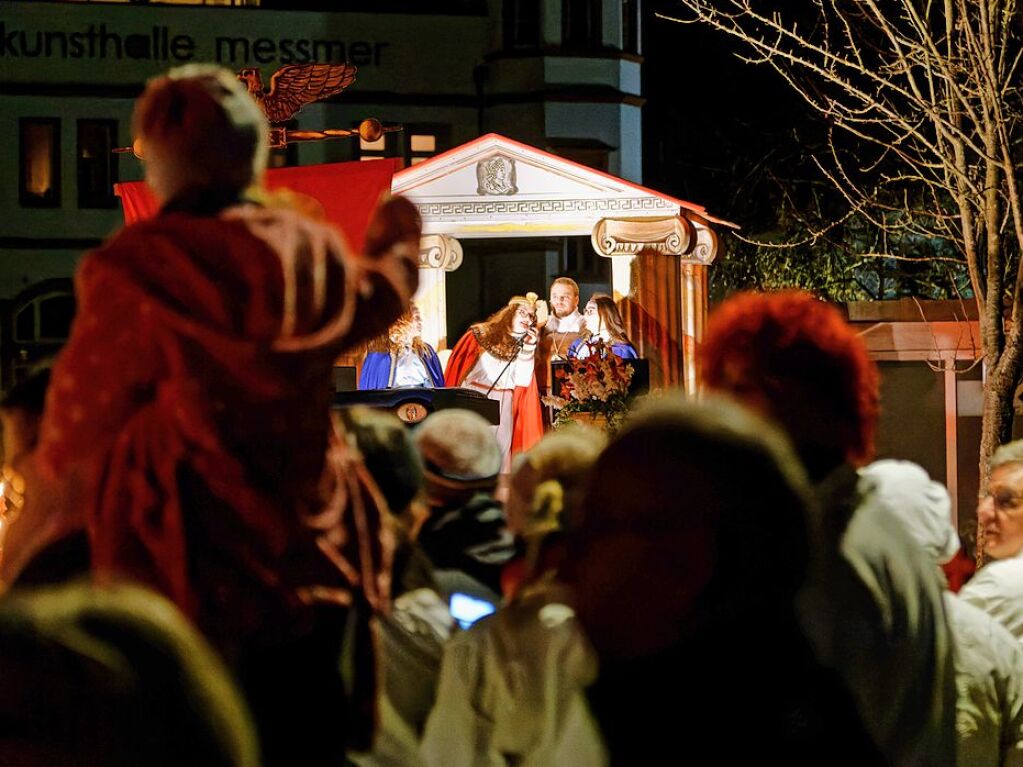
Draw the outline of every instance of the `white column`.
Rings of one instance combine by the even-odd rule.
[[[616,302],[622,299],[630,296],[632,288],[631,282],[632,266],[635,256],[619,256],[611,259],[612,283],[612,289],[613,297]]]
[[[422,338],[439,351],[447,348],[446,327],[446,291],[445,272],[454,271],[462,262],[463,254],[461,246],[457,239],[444,235],[426,235],[420,239],[419,266],[419,287],[413,299],[420,311],[423,322]]]
[[[946,484],[951,500],[951,522],[958,531],[958,441],[957,428],[958,406],[958,383],[955,366],[956,361],[954,356],[943,361],[945,400],[946,477]]]
[[[419,272],[419,286],[413,300],[419,308],[423,323],[422,339],[437,349],[443,349],[447,347],[446,330],[446,294],[445,269],[438,267],[420,267]]]

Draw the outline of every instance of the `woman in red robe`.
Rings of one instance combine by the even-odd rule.
[[[397,199],[384,206],[367,237],[366,257],[348,254],[338,230],[288,209],[263,206],[245,195],[266,165],[268,124],[254,102],[230,72],[190,65],[151,82],[135,107],[134,129],[142,144],[147,181],[162,204],[159,216],[124,229],[84,259],[76,275],[78,310],[68,343],[56,363],[33,467],[43,479],[79,490],[64,500],[81,513],[90,536],[94,569],[101,577],[129,577],[165,593],[200,627],[236,673],[257,716],[266,764],[339,762],[369,703],[369,694],[354,702],[345,695],[337,664],[347,619],[356,610],[365,635],[369,614],[386,600],[388,571],[378,519],[353,478],[359,466],[339,455],[331,463],[340,485],[332,498],[323,480],[331,422],[332,364],[342,350],[383,331],[407,306],[417,281],[419,219],[410,203]],[[22,517],[32,515],[29,497]]]
[[[513,297],[508,304],[485,321],[472,326],[456,344],[448,361],[445,376],[445,385],[468,387],[486,393],[488,397],[499,402],[501,407],[501,422],[497,429],[497,436],[504,458],[503,473],[510,471],[510,456],[533,446],[543,435],[542,417],[533,360],[537,339],[537,294],[529,293],[524,297]]]

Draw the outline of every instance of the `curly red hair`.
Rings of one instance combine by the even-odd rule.
[[[702,378],[707,387],[728,393],[781,421],[802,453],[821,445],[841,450],[844,459],[858,466],[871,460],[879,405],[879,374],[864,345],[838,309],[803,291],[787,291],[775,293],[741,293],[723,302],[712,315],[702,350]]]

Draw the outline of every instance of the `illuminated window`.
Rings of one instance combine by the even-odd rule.
[[[410,148],[412,153],[422,153],[431,154],[436,152],[436,136],[430,135],[419,135],[413,134],[410,138]]]
[[[84,119],[77,122],[77,160],[78,208],[117,208],[117,200],[113,191],[113,185],[117,180],[117,160],[112,151],[117,145],[117,121]]]
[[[442,124],[405,124],[403,130],[394,132],[384,133],[378,140],[371,142],[359,138],[359,159],[364,161],[385,158],[396,158],[402,161],[403,166],[415,165],[447,149],[450,135],[450,126]]]
[[[374,141],[369,141],[359,138],[359,159],[364,161],[380,159],[386,157],[395,157],[399,154],[398,150],[397,139],[398,133],[384,133],[380,138]],[[353,127],[358,128],[358,123]]]
[[[23,118],[19,121],[20,131],[20,177],[19,200],[21,206],[51,208],[60,207],[60,121],[56,118]]]
[[[442,124],[416,124],[405,126],[406,145],[405,160],[410,165],[415,165],[447,149],[450,142],[450,126]]]
[[[437,136],[430,133],[413,133],[409,135],[409,164],[414,165],[424,161],[435,154],[437,151]]]

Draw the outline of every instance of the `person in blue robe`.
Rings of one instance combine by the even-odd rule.
[[[601,293],[595,293],[585,306],[584,317],[585,334],[570,345],[567,354],[569,359],[584,358],[590,354],[591,345],[599,341],[610,348],[613,354],[624,359],[638,359],[638,354],[626,332],[622,318],[612,297]]]
[[[422,321],[418,308],[412,305],[389,329],[385,337],[371,346],[364,359],[358,385],[359,390],[390,388],[440,387],[444,385],[443,370],[437,354],[431,345],[421,339]]]

